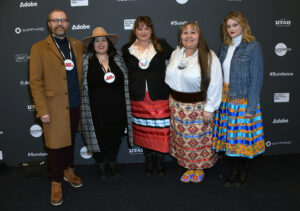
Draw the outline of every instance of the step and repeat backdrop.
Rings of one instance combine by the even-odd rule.
[[[95,27],[102,26],[110,33],[117,33],[120,37],[116,46],[118,50],[128,41],[130,32],[136,17],[142,15],[148,15],[153,19],[156,35],[166,39],[171,46],[176,47],[178,38],[177,34],[181,25],[192,20],[197,21],[204,32],[207,41],[210,47],[218,54],[221,41],[221,24],[223,19],[229,11],[240,11],[246,15],[254,35],[262,46],[264,57],[264,83],[261,97],[266,145],[266,155],[300,153],[300,143],[298,139],[299,111],[296,107],[300,100],[299,81],[299,47],[300,28],[298,22],[300,15],[296,9],[298,4],[297,0],[174,0],[44,0],[22,1],[1,0],[0,7],[1,46],[0,50],[1,56],[0,84],[1,88],[0,119],[0,160],[11,166],[21,163],[46,159],[47,154],[43,146],[43,133],[40,122],[35,118],[35,110],[29,88],[29,55],[31,47],[34,43],[45,38],[48,34],[47,25],[47,16],[50,11],[56,8],[61,8],[68,13],[70,21],[69,35],[80,40],[90,35]],[[139,162],[143,161],[142,149],[138,147],[128,148],[125,138],[121,146],[118,158],[118,162],[122,163]],[[76,136],[75,159],[75,164],[89,164],[93,163],[91,155],[87,153],[80,132]]]

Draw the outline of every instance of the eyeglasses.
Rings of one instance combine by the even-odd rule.
[[[53,20],[49,20],[54,23],[60,23],[58,22],[64,23],[68,22],[68,19],[51,19]]]

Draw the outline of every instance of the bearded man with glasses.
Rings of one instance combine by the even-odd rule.
[[[74,160],[74,143],[77,129],[79,125],[80,113],[80,86],[82,71],[82,62],[83,47],[81,41],[66,36],[69,26],[69,21],[66,12],[60,9],[55,9],[49,13],[48,20],[48,26],[51,34],[44,40],[38,42],[33,45],[30,54],[30,87],[34,103],[37,113],[36,117],[40,119],[43,124],[45,146],[48,154],[49,174],[51,185],[51,205],[61,205],[63,201],[61,185],[62,179],[70,183],[73,187],[78,188],[83,185],[81,179],[74,174],[73,162]]]

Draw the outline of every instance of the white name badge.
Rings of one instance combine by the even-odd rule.
[[[113,83],[115,80],[115,76],[112,72],[108,72],[106,73],[105,73],[104,77],[104,81],[107,83]]]
[[[149,66],[149,62],[145,59],[141,59],[139,62],[139,67],[142,69],[147,69]]]
[[[69,71],[73,70],[74,66],[74,62],[72,60],[68,59],[64,60],[65,67],[67,71]]]

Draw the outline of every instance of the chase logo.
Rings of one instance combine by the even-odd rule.
[[[25,54],[16,54],[15,57],[15,61],[18,62],[27,62],[29,59],[30,58],[29,55]]]
[[[29,7],[37,7],[38,5],[38,3],[36,2],[20,2],[20,7],[19,5],[20,8]]]
[[[76,25],[74,25],[72,26],[72,30],[89,30],[91,28],[90,25],[80,24],[82,25],[78,24]]]

